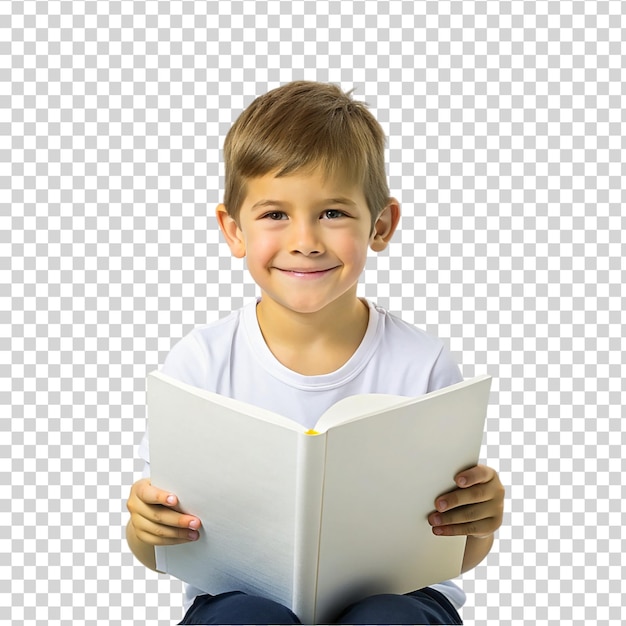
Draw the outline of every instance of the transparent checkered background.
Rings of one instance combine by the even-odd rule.
[[[484,461],[498,468],[508,494],[506,514],[496,545],[486,561],[462,579],[469,600],[462,613],[466,624],[587,624],[620,620],[625,599],[623,454],[624,262],[624,2],[364,1],[109,2],[4,0],[0,5],[0,311],[1,327],[0,620],[18,623],[172,623],[182,615],[182,584],[135,563],[124,540],[125,500],[141,469],[135,451],[145,425],[145,374],[160,365],[173,344],[196,325],[215,320],[254,297],[255,287],[219,238],[213,212],[223,190],[222,144],[230,124],[257,95],[294,79],[331,81],[368,102],[387,133],[390,186],[403,205],[401,228],[388,252],[369,260],[361,293],[447,340],[466,376],[488,372],[495,377],[483,451]]]

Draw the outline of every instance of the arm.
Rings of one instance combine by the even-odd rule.
[[[502,524],[505,491],[495,470],[482,464],[460,473],[455,478],[458,489],[438,497],[435,503],[436,509],[427,519],[433,528],[433,533],[440,536],[467,535],[467,542],[462,567],[462,573],[474,568],[485,558],[493,545],[494,533]]]
[[[466,546],[462,566],[461,573],[464,573],[476,567],[487,555],[490,551],[494,541],[494,534],[484,538],[473,536],[468,536],[466,542]]]

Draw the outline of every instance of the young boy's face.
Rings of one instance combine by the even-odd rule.
[[[315,313],[330,307],[346,304],[355,300],[358,279],[365,266],[368,247],[379,250],[384,248],[393,231],[397,218],[388,237],[382,242],[380,218],[373,233],[371,216],[363,192],[358,185],[347,184],[337,180],[325,180],[319,173],[309,174],[298,174],[277,178],[270,174],[249,180],[247,184],[247,195],[242,205],[237,223],[227,215],[223,206],[218,207],[217,217],[233,254],[238,257],[246,257],[249,271],[263,293],[261,297],[297,313]]]

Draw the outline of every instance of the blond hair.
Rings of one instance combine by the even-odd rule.
[[[351,95],[332,84],[298,81],[286,84],[255,99],[239,117],[228,132],[224,146],[225,170],[225,185],[224,204],[229,214],[236,220],[246,195],[246,180],[275,172],[276,177],[286,176],[294,173],[320,171],[325,178],[339,176],[348,183],[361,185],[372,217],[372,225],[389,200],[384,160],[385,134],[365,103],[352,100]]]

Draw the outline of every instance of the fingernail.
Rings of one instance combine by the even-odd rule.
[[[442,535],[443,533],[443,529],[438,527],[434,528],[433,529],[433,533],[437,535]]]
[[[467,483],[467,479],[463,477],[462,477],[458,479],[458,485],[461,486],[465,486]]]
[[[438,508],[440,511],[444,511],[447,507],[448,505],[447,501],[443,500],[440,500],[438,504]]]
[[[196,531],[192,530],[188,532],[188,538],[193,541],[197,540],[199,536],[199,533]]]
[[[173,495],[169,495],[166,500],[168,504],[175,504],[176,500],[176,497]]]
[[[198,520],[192,520],[189,524],[189,528],[193,530],[197,530],[199,528],[199,524],[200,525]]]
[[[439,526],[442,522],[442,520],[441,516],[437,515],[435,517],[434,515],[433,521],[435,526]]]

